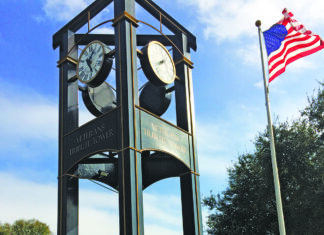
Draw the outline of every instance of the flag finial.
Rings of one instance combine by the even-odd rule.
[[[259,20],[258,19],[255,23],[256,27],[260,27],[261,25],[261,21]]]

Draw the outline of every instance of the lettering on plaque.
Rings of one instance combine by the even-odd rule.
[[[165,128],[162,126],[151,122],[149,126],[149,128],[145,127],[143,128],[143,132],[146,137],[150,138],[153,142],[158,143],[158,146],[166,146],[168,149],[172,149],[182,154],[187,154],[187,146],[186,146],[182,144],[183,140],[183,139],[180,138],[179,133],[173,131],[169,128]],[[186,138],[185,141],[187,140]]]
[[[73,139],[71,144],[72,146],[69,150],[69,156],[70,156],[74,155],[91,147],[102,143],[110,138],[115,135],[114,130],[112,129],[107,129],[104,123],[99,126],[97,126],[89,130],[88,130],[77,136]]]

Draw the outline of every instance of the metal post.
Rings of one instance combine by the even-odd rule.
[[[180,176],[182,209],[183,227],[183,234],[188,235],[203,235],[201,209],[200,194],[199,190],[200,190],[198,170],[198,162],[197,157],[195,128],[194,111],[194,105],[192,81],[191,70],[190,66],[185,62],[183,56],[190,60],[190,53],[188,50],[187,41],[187,37],[183,34],[181,39],[178,40],[177,46],[183,54],[182,56],[177,49],[173,47],[173,56],[175,61],[183,61],[176,65],[177,73],[180,79],[175,81],[176,110],[177,114],[177,125],[187,131],[191,133],[191,152],[192,152],[190,165],[193,170],[190,174]]]
[[[268,125],[268,130],[270,138],[270,142],[271,156],[273,172],[275,190],[276,202],[278,218],[280,235],[284,235],[286,234],[285,230],[285,226],[282,205],[280,187],[279,177],[276,158],[276,154],[274,140],[273,130],[271,116],[269,100],[268,93],[268,86],[267,82],[265,68],[264,66],[263,53],[261,35],[262,31],[261,30],[261,21],[257,20],[255,24],[258,28],[261,59],[263,73],[264,85],[265,96],[267,113]]]
[[[63,164],[64,160],[67,156],[64,155],[64,148],[68,148],[64,144],[63,139],[64,135],[78,127],[78,81],[68,81],[71,75],[75,75],[76,65],[67,60],[64,59],[68,52],[75,44],[74,33],[69,30],[63,34],[63,42],[60,48],[60,59],[64,60],[60,65],[59,75],[60,81],[59,80],[60,87],[59,116],[60,114],[59,123],[59,144],[58,189],[58,224],[57,235],[78,235],[78,200],[79,184],[78,179],[65,175],[64,177],[63,168]],[[68,54],[72,59],[77,59],[77,49],[75,48]]]
[[[116,20],[113,25],[115,28],[115,43],[116,79],[117,105],[120,106],[120,112],[118,120],[118,125],[121,131],[121,136],[119,136],[119,144],[118,148],[121,149],[118,159],[118,175],[119,207],[120,235],[140,235],[144,234],[143,210],[142,177],[142,168],[140,148],[140,140],[136,134],[140,128],[137,122],[139,114],[135,107],[138,103],[138,84],[137,73],[136,30],[137,25],[135,17],[135,0],[121,0],[114,2],[114,16]]]

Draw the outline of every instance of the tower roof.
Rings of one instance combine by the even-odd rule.
[[[185,28],[155,3],[151,0],[134,0],[154,17],[158,20],[160,20],[160,15],[162,24],[168,28],[172,32],[177,36],[181,37],[183,33],[187,38],[188,47],[189,47],[196,51],[197,47],[196,41],[196,37]],[[114,0],[96,0],[64,26],[58,31],[53,35],[53,40],[52,44],[54,49],[61,45],[63,34],[68,30],[75,32],[85,25],[88,21],[88,13],[89,11],[91,20],[94,17],[106,7]]]

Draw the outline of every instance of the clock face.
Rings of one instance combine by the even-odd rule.
[[[156,41],[152,41],[148,46],[147,53],[151,67],[158,78],[161,82],[165,84],[169,84],[173,82],[175,78],[176,73],[175,72],[175,67],[172,59],[170,54],[166,48],[160,43]]]
[[[80,81],[84,83],[88,83],[92,81],[97,75],[101,69],[102,65],[103,65],[105,50],[104,46],[101,42],[97,41],[94,41],[89,44],[86,47],[81,53],[79,60],[79,62],[77,68],[77,74],[78,76]]]

